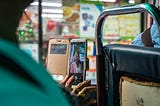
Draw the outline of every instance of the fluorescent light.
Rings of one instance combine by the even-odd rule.
[[[62,3],[48,3],[44,2],[43,1],[42,6],[46,6],[57,7],[62,7]]]
[[[100,0],[98,1],[109,2],[116,2],[116,0]]]
[[[29,5],[38,5],[40,3],[36,2],[34,2]]]
[[[61,14],[42,14],[42,17],[46,17],[57,18],[63,18],[63,15]]]
[[[134,4],[136,2],[134,0],[130,0],[127,2]]]
[[[42,12],[45,13],[43,12],[48,13],[58,13],[62,14],[63,12],[63,10],[57,9],[43,9]]]
[[[42,2],[42,6],[55,7],[62,7],[62,3],[54,3]],[[38,2],[35,2],[31,3],[31,5],[38,5],[40,3]]]

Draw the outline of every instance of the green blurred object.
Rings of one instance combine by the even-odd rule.
[[[132,40],[136,37],[134,36],[120,36],[120,39],[125,40],[131,39]]]
[[[28,40],[30,39],[28,38],[34,38],[35,36],[34,30],[33,29],[33,25],[32,27],[31,23],[25,23],[17,29],[17,34],[19,38],[19,41],[22,42]]]
[[[31,57],[24,52],[20,50],[18,46],[10,42],[0,39],[0,45],[4,45],[0,47],[0,55],[1,59],[0,64],[0,92],[0,105],[3,106],[70,106],[69,102],[67,100],[62,91],[58,86],[58,84],[54,81],[45,68],[44,66],[39,63],[35,62]]]

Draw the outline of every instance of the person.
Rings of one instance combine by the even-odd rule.
[[[83,71],[83,66],[81,61],[80,60],[79,52],[77,51],[76,51],[73,56],[73,60],[70,64],[70,68],[69,66],[70,73],[82,73]]]
[[[35,105],[42,106],[55,106],[53,105],[62,106],[69,106],[71,105],[68,101],[63,93],[60,89],[57,84],[47,72],[45,68],[41,64],[37,63],[26,53],[19,48],[18,39],[16,32],[19,21],[24,10],[33,0],[1,0],[0,7],[0,28],[1,26],[0,35],[0,52],[1,50],[0,56],[2,60],[0,63],[0,75],[1,79],[0,83],[0,98],[1,106],[37,106]],[[61,102],[57,101],[61,100]]]
[[[154,22],[153,20],[153,23],[150,28],[149,28],[135,37],[131,43],[131,45],[139,46],[152,47],[156,48],[160,48],[160,36],[158,27],[155,20]]]
[[[76,87],[72,88],[72,83],[74,82],[75,78],[75,76],[74,75],[70,76],[67,75],[60,83],[60,86],[61,84],[63,88],[64,87],[68,89],[70,89],[68,90],[72,92],[71,93],[77,97],[78,97],[78,99],[72,96],[70,98],[76,99],[74,100],[77,102],[79,102],[80,106],[93,106],[91,105],[95,106],[96,104],[96,100],[95,98],[90,96],[90,93],[94,93],[96,90],[96,86],[91,85],[91,81],[90,80],[86,80],[78,84]],[[71,103],[73,103],[72,100]],[[66,90],[65,88],[64,90]],[[73,106],[75,106],[74,104]]]
[[[58,83],[54,81],[47,71],[45,67],[41,64],[34,61],[30,56],[20,49],[18,43],[18,39],[16,35],[16,32],[19,21],[24,10],[33,0],[1,0],[0,7],[0,23],[1,27],[0,34],[0,56],[2,61],[0,61],[0,79],[1,77],[0,84],[0,96],[1,106],[37,106],[35,105],[42,106],[70,106],[73,104],[67,99],[69,99],[60,88]]]

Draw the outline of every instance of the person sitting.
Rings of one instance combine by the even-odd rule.
[[[156,48],[160,48],[160,36],[159,29],[155,21],[153,21],[153,23],[150,28],[147,29],[143,32],[136,36],[132,42],[131,41],[131,45],[139,46],[152,47]]]

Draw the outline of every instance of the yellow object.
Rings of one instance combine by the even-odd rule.
[[[78,93],[79,96],[84,97],[87,95],[81,91]]]
[[[69,17],[72,13],[72,8],[70,7],[63,7],[63,16],[65,17]]]

